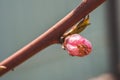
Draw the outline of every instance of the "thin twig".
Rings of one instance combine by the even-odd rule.
[[[1,66],[6,68],[1,69],[0,72],[0,76],[1,76],[7,72],[11,70],[28,59],[34,55],[38,52],[52,44],[56,43],[60,43],[60,41],[59,41],[61,36],[63,35],[65,31],[71,27],[84,17],[90,13],[90,12],[96,8],[106,0],[83,0],[81,4],[76,8],[70,12],[70,13],[57,23],[53,26],[47,31],[40,36],[24,47],[16,52],[12,55],[6,59],[1,62],[0,65]]]

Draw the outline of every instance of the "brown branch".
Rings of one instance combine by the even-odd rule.
[[[20,64],[25,61],[29,58],[36,54],[38,52],[52,44],[56,43],[60,43],[60,41],[59,41],[61,36],[65,33],[64,32],[75,24],[81,19],[87,15],[93,10],[96,8],[106,0],[83,0],[81,4],[76,8],[70,12],[70,13],[57,23],[53,26],[47,31],[40,36],[24,47],[16,52],[12,55],[6,59],[1,62],[0,65],[0,76],[1,76],[7,72],[11,70]]]

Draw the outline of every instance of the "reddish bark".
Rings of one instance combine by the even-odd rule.
[[[83,0],[81,4],[76,8],[70,12],[70,13],[57,23],[53,26],[47,31],[34,40],[30,43],[21,49],[19,50],[9,57],[1,62],[0,65],[0,66],[4,67],[3,66],[6,68],[0,69],[0,76],[1,76],[7,72],[11,70],[28,59],[34,55],[38,52],[52,44],[56,43],[60,43],[60,41],[59,41],[61,36],[63,35],[65,31],[71,27],[84,17],[87,15],[101,4],[106,0]]]

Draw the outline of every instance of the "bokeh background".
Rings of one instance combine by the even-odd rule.
[[[68,55],[66,51],[64,51],[61,47],[61,45],[57,44],[50,46],[47,48],[43,50],[19,66],[14,69],[14,71],[11,71],[6,74],[0,78],[0,80],[87,80],[91,78],[105,73],[109,73],[110,69],[110,64],[109,57],[110,53],[109,48],[109,43],[107,21],[106,12],[107,8],[106,3],[104,3],[92,12],[90,13],[90,17],[91,25],[85,30],[80,34],[85,37],[92,42],[93,48],[93,50],[91,54],[85,57],[72,57]],[[36,38],[47,30],[53,25],[61,19],[68,13],[78,5],[83,0],[0,0],[0,61],[1,61],[8,57],[21,48]]]

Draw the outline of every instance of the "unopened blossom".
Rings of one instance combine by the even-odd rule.
[[[77,56],[81,57],[89,54],[92,50],[92,46],[90,42],[91,41],[89,41],[85,38],[81,36],[78,34],[74,34],[67,36],[64,41],[63,45],[64,47],[68,52],[71,56]]]

